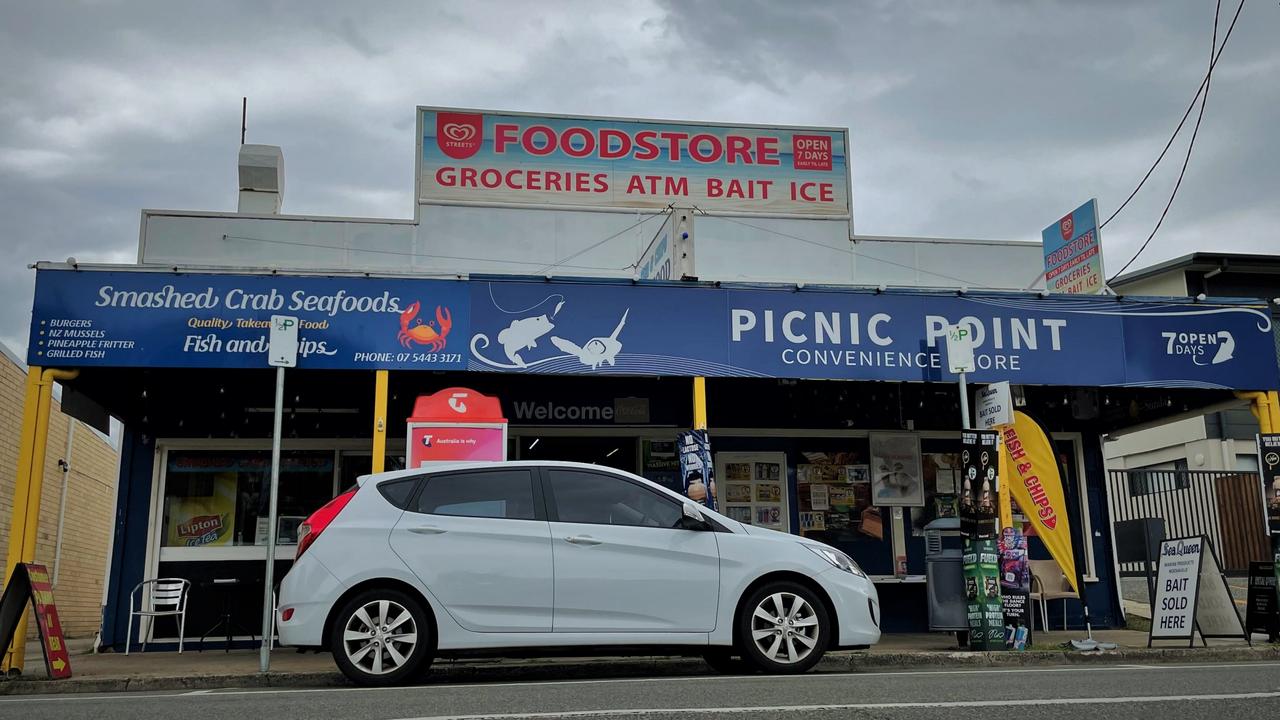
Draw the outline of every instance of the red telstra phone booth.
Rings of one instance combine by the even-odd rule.
[[[466,388],[454,387],[442,390],[434,394],[421,396],[416,399],[412,416],[407,419],[407,442],[406,447],[407,467],[416,468],[439,462],[478,461],[501,461],[507,458],[507,420],[503,415],[498,398],[482,394]]]

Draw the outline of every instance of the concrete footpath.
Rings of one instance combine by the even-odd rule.
[[[72,679],[48,681],[40,655],[28,656],[25,675],[0,681],[0,695],[76,692],[104,692],[267,687],[324,687],[349,685],[327,653],[301,653],[286,649],[273,652],[270,673],[260,674],[258,651],[187,651],[183,653],[79,654],[72,657]],[[1147,633],[1130,630],[1095,631],[1095,640],[1117,643],[1117,650],[1082,652],[1063,646],[1071,640],[1083,638],[1082,631],[1036,633],[1036,648],[1022,652],[970,652],[957,649],[953,634],[891,634],[871,650],[828,653],[815,672],[850,672],[927,667],[945,668],[1008,667],[1086,663],[1137,664],[1272,661],[1280,660],[1280,647],[1257,639],[1252,647],[1241,641],[1210,640],[1208,647],[1185,648],[1162,643],[1163,647],[1147,649]],[[478,682],[554,679],[590,679],[650,676],[687,676],[712,672],[699,657],[637,657],[438,660],[424,678],[423,683]]]

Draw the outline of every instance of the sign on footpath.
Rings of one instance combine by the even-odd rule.
[[[1249,638],[1240,618],[1218,560],[1207,537],[1203,535],[1167,540],[1161,543],[1155,598],[1148,647],[1156,640],[1185,640],[1193,648],[1196,631],[1200,633],[1202,641],[1211,638]]]
[[[1277,596],[1277,581],[1274,562],[1251,562],[1249,566],[1249,577],[1245,628],[1248,632],[1266,634],[1271,642],[1280,641],[1280,600]]]
[[[52,679],[71,678],[70,660],[63,635],[53,594],[50,576],[46,566],[32,563],[18,563],[0,596],[0,647],[9,647],[19,622],[25,613],[28,599],[34,610],[48,675]]]
[[[991,430],[1014,423],[1010,384],[1007,380],[985,386],[977,391],[977,399],[976,416],[978,429]]]

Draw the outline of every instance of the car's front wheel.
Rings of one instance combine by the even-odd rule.
[[[354,596],[341,608],[332,626],[330,641],[331,649],[339,669],[355,683],[368,686],[395,685],[415,679],[428,667],[432,659],[431,627],[425,610],[416,598],[395,589],[372,589]]]
[[[739,619],[738,636],[743,658],[763,672],[775,674],[801,673],[810,669],[820,661],[828,646],[831,632],[829,614],[823,601],[809,588],[794,582],[780,581],[766,584],[754,591],[747,599]]]

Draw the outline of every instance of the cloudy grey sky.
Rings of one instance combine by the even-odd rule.
[[[850,127],[855,223],[859,233],[1038,240],[1039,229],[1091,196],[1106,216],[1123,200],[1159,152],[1198,86],[1207,65],[1214,7],[1212,0],[1027,2],[865,1],[427,2],[85,2],[0,0],[0,244],[0,340],[24,352],[35,259],[128,262],[135,258],[140,208],[233,210],[241,95],[250,97],[249,142],[280,144],[286,154],[286,213],[411,218],[416,104],[550,112]],[[1273,0],[1249,1],[1212,82],[1209,105],[1186,179],[1164,227],[1136,267],[1199,249],[1275,252],[1280,172],[1280,42],[1280,6]],[[1186,140],[1180,140],[1142,194],[1103,234],[1108,269],[1118,270],[1150,231],[1175,181]],[[1223,32],[1237,0],[1223,0]]]

